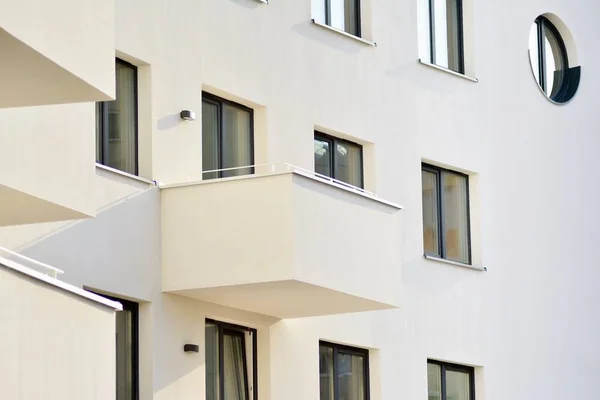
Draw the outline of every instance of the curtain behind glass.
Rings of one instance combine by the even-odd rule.
[[[357,22],[359,9],[358,8],[358,0],[344,0],[344,28],[345,32],[349,33],[356,36],[359,36],[359,31]]]
[[[336,377],[338,381],[339,393],[338,398],[348,400],[365,400],[364,363],[364,357],[360,356],[341,353],[340,352],[338,357],[339,369]]]
[[[438,174],[430,171],[422,170],[422,192],[423,214],[423,235],[424,249],[425,253],[440,256],[439,241],[438,211],[439,207],[438,200]]]
[[[134,67],[118,63],[116,65],[116,100],[104,103],[104,107],[106,107],[108,127],[107,128],[108,138],[104,138],[104,145],[108,145],[107,160],[104,160],[107,165],[125,172],[136,174],[136,134],[136,116],[137,112],[136,107],[135,79],[136,73]]]
[[[320,385],[320,400],[334,400],[334,387],[333,376],[334,374],[333,370],[334,366],[333,349],[325,346],[319,346],[319,363]]]
[[[219,329],[216,325],[208,323],[205,326],[205,363],[206,385],[206,400],[219,400],[218,394],[219,392]]]
[[[117,377],[116,382],[116,400],[131,400],[134,398],[133,377],[134,372],[133,368],[133,316],[131,311],[125,309],[116,313],[116,373]]]
[[[428,376],[427,380],[428,384],[428,400],[441,400],[441,367],[438,365],[427,363],[427,372]]]
[[[330,177],[332,176],[331,165],[331,156],[332,158],[331,150],[329,142],[318,138],[314,138],[314,148],[315,170],[316,173]]]
[[[224,104],[224,123],[222,137],[222,169],[253,165],[252,154],[251,114],[249,111]],[[245,168],[241,169],[228,171],[223,171],[222,177],[227,177],[245,175],[253,173],[253,168]]]
[[[360,146],[351,144],[344,142],[337,142],[334,144],[336,154],[334,161],[334,175],[336,179],[354,186],[362,188],[363,186],[362,171],[362,149]]]
[[[224,400],[247,400],[246,393],[247,384],[246,381],[246,375],[244,367],[244,349],[243,344],[244,336],[225,333],[223,336],[223,360],[225,373],[224,380]]]
[[[446,370],[446,400],[470,400],[470,383],[469,374],[461,372]]]
[[[468,222],[467,177],[449,172],[442,172],[443,198],[443,223],[445,238],[445,258],[464,263],[469,263]]]
[[[219,169],[219,106],[213,102],[202,101],[202,167],[203,171],[210,171]],[[203,173],[203,180],[210,179],[214,179],[219,177],[218,171],[211,173]]]
[[[446,16],[448,63],[448,68],[457,72],[462,73],[461,68],[462,61],[460,48],[461,44],[461,38],[460,15],[462,11],[460,8],[460,0],[446,0]]]

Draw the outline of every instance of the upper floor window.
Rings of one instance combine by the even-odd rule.
[[[314,142],[315,172],[335,179],[353,186],[363,188],[363,163],[362,146],[345,140],[335,138],[315,131]]]
[[[202,161],[203,171],[209,171],[220,170],[216,172],[203,172],[203,179],[211,179],[251,174],[255,171],[252,166],[254,162],[253,123],[253,110],[244,106],[215,96],[207,93],[203,93],[202,106]]]
[[[368,365],[369,359],[367,350],[320,341],[319,347],[320,398],[320,400],[369,400],[369,370]]]
[[[468,175],[424,164],[422,168],[423,233],[425,254],[467,264],[471,264],[470,243],[469,202]]]
[[[444,67],[461,74],[465,74],[464,59],[463,26],[463,15],[462,0],[429,0],[429,23],[430,51],[431,63]]]
[[[96,162],[128,173],[138,175],[137,148],[138,135],[137,128],[137,71],[136,67],[124,61],[116,59],[116,100],[96,103]]]
[[[547,18],[543,16],[539,16],[535,21],[530,31],[529,42],[529,53],[533,74],[540,88],[549,99],[557,103],[564,103],[570,100],[574,95],[578,87],[580,78],[580,67],[571,65],[566,45],[557,27]]]
[[[256,356],[257,346],[256,330],[239,326],[206,319],[205,328],[205,352],[206,390],[206,400],[257,400],[257,360]]]
[[[360,0],[319,0],[324,1],[325,15],[325,23],[330,26],[355,36],[360,37],[361,35],[360,22]]]
[[[475,400],[474,375],[474,369],[471,367],[446,363],[432,360],[428,360],[427,366],[428,384],[428,400]]]

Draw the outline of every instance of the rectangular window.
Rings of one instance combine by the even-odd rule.
[[[422,172],[423,231],[424,248],[425,254],[467,264],[471,264],[470,243],[469,200],[468,175],[428,165],[422,165]]]
[[[369,387],[368,350],[330,343],[321,341],[319,345],[320,394],[320,400],[369,400]]]
[[[444,67],[459,73],[464,74],[463,17],[462,0],[429,0],[430,45],[431,59],[431,63]]]
[[[207,319],[205,326],[205,356],[206,384],[206,400],[257,400],[257,337],[255,329],[248,328]]]
[[[325,15],[325,23],[330,26],[358,37],[361,37],[360,26],[360,0],[320,0],[324,1]]]
[[[427,366],[428,384],[428,400],[475,400],[474,375],[474,368],[470,367],[428,360]]]
[[[238,168],[254,165],[253,120],[253,110],[244,106],[203,92],[202,109],[202,143],[203,171],[230,169],[223,171],[203,173],[203,180],[246,175],[254,173],[254,167]]]
[[[358,144],[326,135],[315,131],[314,144],[315,172],[327,176],[356,187],[363,188],[363,163],[362,146]]]
[[[137,118],[137,71],[136,67],[124,61],[116,59],[116,100],[96,103],[96,162],[137,176],[138,170],[137,149],[138,145]]]

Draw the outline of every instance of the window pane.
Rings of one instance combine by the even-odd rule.
[[[331,164],[331,158],[332,156],[329,142],[323,139],[315,138],[314,143],[315,172],[327,176],[332,177]]]
[[[245,353],[244,355],[243,336],[225,333],[223,337],[223,346],[224,380],[224,400],[246,400],[246,391],[247,387],[245,366],[244,361]]]
[[[222,154],[223,156],[221,169],[230,168],[252,165],[252,155],[251,118],[251,113],[246,110],[237,108],[230,105],[224,104],[224,117],[222,139]],[[229,171],[223,171],[222,176],[227,177],[251,174],[253,171],[252,167]]]
[[[136,174],[136,114],[135,69],[128,65],[116,63],[116,100],[104,103],[107,112],[108,134],[108,138],[104,140],[108,147],[108,160],[104,160],[105,164],[109,166],[132,174]]]
[[[219,156],[219,142],[218,138],[219,132],[219,106],[211,102],[203,101],[202,104],[202,167],[203,171],[219,170],[219,164],[218,160]],[[214,179],[219,176],[217,172],[203,174],[203,179]]]
[[[103,132],[102,134],[103,120],[102,122],[104,116],[103,111],[103,103],[99,102],[96,105],[96,163],[102,163],[102,159],[103,157],[102,153],[104,145],[103,142]]]
[[[329,12],[330,20],[329,24],[333,27],[351,34],[358,36],[359,32],[358,20],[359,6],[358,0],[329,0],[329,6],[330,4]]]
[[[362,188],[363,184],[362,179],[362,148],[359,146],[344,142],[336,142],[334,144],[335,149],[334,164],[334,178],[348,184]]]
[[[133,326],[134,322],[133,313],[129,310],[124,309],[116,314],[116,367],[117,377],[116,382],[117,396],[117,400],[130,400],[134,399],[135,388],[134,387],[134,348],[135,342]]]
[[[337,377],[339,390],[338,397],[339,399],[352,400],[365,400],[364,363],[364,357],[355,355],[346,354],[339,352]]]
[[[468,208],[467,185],[467,177],[450,172],[442,171],[443,187],[443,220],[445,244],[444,254],[447,259],[465,263],[469,263],[468,228]]]
[[[441,400],[441,368],[439,365],[427,363],[427,372],[428,394],[428,400]]]
[[[532,26],[530,30],[529,39],[529,51],[530,61],[533,73],[535,78],[537,82],[541,85],[540,81],[539,70],[540,67],[539,62],[538,37],[538,24],[536,21]]]
[[[469,374],[450,370],[446,370],[446,394],[447,392],[446,400],[470,400],[470,383]]]
[[[334,400],[334,396],[333,389],[334,391],[333,376],[333,349],[325,346],[319,346],[319,360],[320,382],[320,400]]]
[[[460,5],[460,0],[446,0],[447,28],[448,68],[457,72],[463,72],[461,66],[462,62],[461,49],[461,37],[460,16],[461,12]]]
[[[219,388],[219,348],[218,350],[219,342],[218,338],[219,332],[219,328],[213,324],[207,323],[205,326],[205,362],[206,384],[206,400],[219,400],[218,394]]]
[[[438,174],[430,171],[422,170],[422,191],[423,213],[423,233],[424,249],[425,253],[434,255],[441,256],[439,246],[439,237],[438,214],[439,207],[438,200]]]
[[[563,68],[565,60],[564,60],[561,46],[558,38],[552,29],[546,26],[544,30],[545,36],[545,63],[544,67],[546,72],[546,93],[551,97],[555,96],[561,88],[565,72]]]

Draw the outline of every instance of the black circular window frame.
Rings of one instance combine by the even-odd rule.
[[[539,69],[539,78],[538,83],[542,90],[551,101],[558,103],[565,103],[571,100],[574,96],[577,90],[579,84],[581,73],[581,69],[579,66],[575,67],[569,67],[568,53],[565,44],[559,31],[556,27],[550,20],[543,16],[539,16],[535,21],[537,28],[537,33],[538,55],[537,65]],[[553,94],[546,93],[546,81],[545,77],[547,73],[545,62],[545,31],[546,29],[551,31],[557,40],[558,48],[562,62],[562,67],[563,75],[560,81],[560,88]]]

